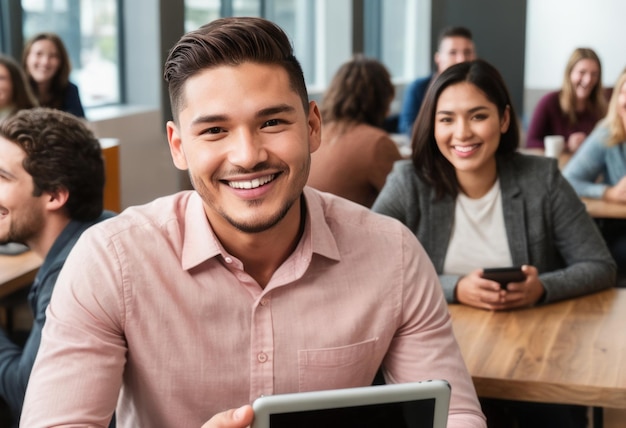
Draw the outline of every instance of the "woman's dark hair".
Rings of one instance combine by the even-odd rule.
[[[8,56],[0,54],[0,65],[4,66],[8,71],[11,82],[12,90],[12,108],[16,111],[23,109],[26,109],[38,106],[38,102],[32,91],[22,68],[14,59]]]
[[[382,125],[387,114],[395,92],[389,72],[383,64],[374,59],[367,58],[361,54],[356,54],[351,60],[343,64],[335,74],[325,94],[321,104],[321,113],[324,123],[328,123],[337,121],[346,122],[364,123],[378,127]]]
[[[457,196],[459,189],[459,185],[454,167],[443,155],[438,148],[434,135],[435,118],[438,101],[441,94],[445,89],[452,85],[464,82],[471,83],[484,93],[487,99],[495,105],[501,119],[508,107],[511,121],[506,132],[502,133],[496,155],[501,156],[512,155],[518,148],[520,136],[517,119],[506,84],[497,69],[485,60],[478,59],[453,65],[440,74],[431,85],[428,90],[414,126],[412,140],[412,159],[416,172],[421,179],[432,186],[435,190],[437,198],[441,198],[445,195]]]
[[[293,54],[292,46],[287,36],[279,26],[263,18],[249,17],[229,17],[215,20],[183,36],[170,51],[164,67],[164,78],[168,84],[169,94],[173,118],[177,123],[179,113],[184,105],[184,85],[188,79],[203,70],[224,65],[235,66],[247,62],[280,66],[287,71],[292,89],[300,96],[305,112],[308,113],[308,94],[301,66]]]
[[[69,78],[71,70],[71,65],[68,53],[62,40],[57,34],[48,32],[42,32],[29,39],[25,45],[22,57],[22,66],[25,72],[33,92],[39,101],[39,104],[43,107],[48,107],[58,109],[62,109],[65,98],[65,92],[69,83]],[[52,78],[50,85],[50,94],[40,94],[37,82],[31,76],[27,66],[27,58],[34,44],[42,40],[50,40],[55,46],[59,56],[59,68]]]
[[[83,121],[75,116],[55,109],[37,107],[20,111],[0,123],[0,136],[18,145],[26,154],[23,163],[24,170],[32,176],[34,187],[33,196],[39,196],[44,192],[53,192],[60,189],[67,189],[69,193],[65,208],[70,218],[83,221],[96,219],[101,213],[103,208],[103,193],[105,178],[104,163],[99,142]]]

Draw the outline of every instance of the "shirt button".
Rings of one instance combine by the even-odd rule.
[[[267,362],[268,358],[268,356],[264,353],[262,352],[257,355],[257,359],[260,363],[264,363]]]
[[[231,257],[225,257],[225,262],[230,264],[233,261]]]
[[[269,303],[269,299],[265,298],[263,298],[262,300],[261,298],[260,304],[261,306],[265,306]]]

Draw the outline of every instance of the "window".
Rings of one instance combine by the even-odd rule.
[[[81,100],[85,108],[90,107],[120,103],[122,98],[120,93],[119,30],[118,0],[22,0],[23,18],[23,36],[26,41],[40,31],[49,31],[58,34],[64,42],[72,64],[72,72],[69,79],[79,87]]]
[[[185,32],[194,30],[207,23],[220,17],[233,16],[261,16],[261,0],[185,0]]]
[[[387,66],[394,80],[409,81],[418,76],[425,75],[430,72],[430,5],[428,1],[420,0],[396,0],[392,1],[370,0],[365,2],[364,13],[364,24],[367,29],[364,36],[364,45],[365,54],[377,58]]]
[[[220,17],[233,16],[263,16],[281,26],[291,39],[294,47],[294,51],[302,66],[307,82],[314,82],[316,78],[314,63],[313,59],[314,55],[313,48],[315,38],[314,19],[315,2],[307,0],[191,0],[185,0],[185,31],[192,31],[209,22]]]

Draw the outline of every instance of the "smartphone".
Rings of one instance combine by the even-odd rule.
[[[518,282],[526,280],[526,276],[519,265],[514,267],[488,268],[484,268],[482,277],[486,279],[492,280],[498,282],[502,289],[506,289],[508,283],[513,282]]]

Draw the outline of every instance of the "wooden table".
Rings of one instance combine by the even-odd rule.
[[[593,218],[600,219],[626,219],[626,204],[614,202],[609,202],[601,199],[581,198],[581,199],[585,204],[588,212]]]
[[[626,408],[626,289],[615,288],[583,297],[534,308],[503,312],[493,312],[455,304],[449,305],[454,331],[479,396],[512,400],[584,405],[599,408]],[[594,415],[601,425],[601,410]]]
[[[31,284],[42,262],[41,258],[32,251],[28,251],[18,255],[0,255],[0,298],[4,297],[18,290]]]

